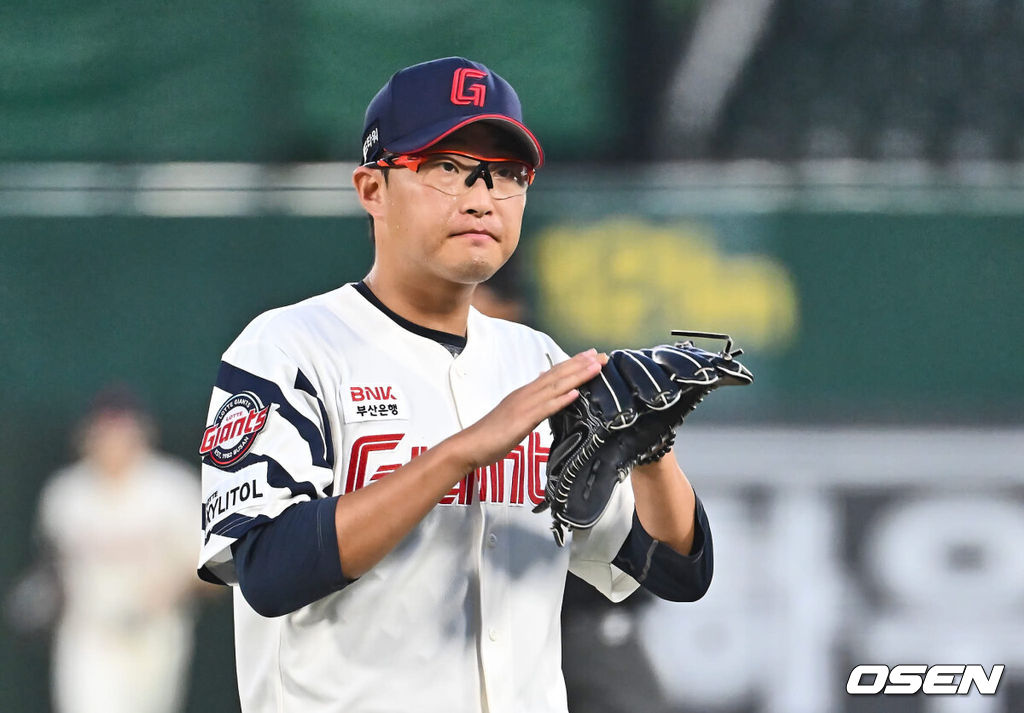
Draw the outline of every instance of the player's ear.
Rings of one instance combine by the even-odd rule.
[[[357,197],[366,212],[373,217],[377,218],[382,216],[384,197],[384,192],[386,188],[386,182],[384,176],[384,172],[378,169],[361,166],[355,169],[353,173],[353,183]]]

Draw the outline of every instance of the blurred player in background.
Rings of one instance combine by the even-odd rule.
[[[62,605],[55,633],[53,656],[53,690],[57,713],[173,713],[181,709],[192,645],[194,579],[195,503],[201,490],[193,470],[153,450],[153,424],[133,392],[117,386],[97,394],[79,432],[80,460],[55,473],[44,488],[39,505],[39,532],[59,578]]]

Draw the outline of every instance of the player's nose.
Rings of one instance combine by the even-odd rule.
[[[494,199],[490,190],[487,186],[486,182],[482,177],[477,179],[461,197],[460,206],[460,210],[465,213],[473,215],[487,215],[494,211]]]

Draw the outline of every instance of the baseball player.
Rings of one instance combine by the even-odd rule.
[[[94,400],[81,434],[82,459],[58,471],[45,486],[39,502],[39,530],[54,559],[64,601],[53,644],[53,696],[57,713],[174,713],[182,708],[189,661],[192,653],[193,603],[200,585],[191,574],[194,557],[194,509],[200,486],[193,470],[151,448],[149,421],[139,401],[123,387],[101,391]]]
[[[635,469],[594,528],[574,532],[565,548],[554,543],[549,517],[530,512],[542,500],[551,435],[546,419],[577,397],[577,387],[597,375],[606,358],[592,349],[569,358],[549,336],[518,324],[484,316],[470,305],[475,286],[496,272],[517,247],[528,188],[544,160],[541,145],[523,122],[518,97],[507,81],[481,64],[453,56],[409,67],[394,74],[368,106],[354,188],[371,221],[376,257],[364,280],[257,317],[223,354],[200,450],[203,460],[203,537],[199,576],[235,587],[236,665],[243,713],[508,712],[565,713],[567,696],[560,668],[559,614],[567,569],[613,600],[622,600],[641,584],[664,598],[694,601],[707,590],[712,572],[711,539],[704,511],[673,456]]]

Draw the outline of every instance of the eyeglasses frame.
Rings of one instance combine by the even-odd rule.
[[[493,190],[493,181],[489,168],[489,164],[500,163],[519,163],[527,168],[527,188],[533,183],[536,171],[529,163],[520,159],[507,157],[488,157],[457,150],[436,150],[411,154],[389,154],[375,161],[368,162],[363,166],[382,168],[407,168],[417,173],[422,164],[434,157],[440,155],[451,155],[471,159],[479,162],[466,179],[466,185],[469,189],[479,178],[483,178],[488,189]]]

